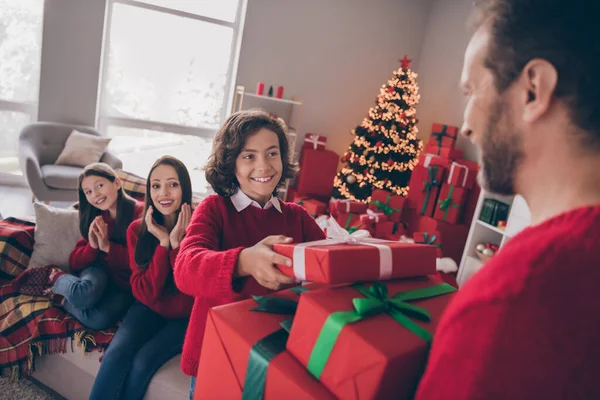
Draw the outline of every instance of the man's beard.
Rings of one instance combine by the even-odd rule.
[[[492,108],[492,113],[489,119],[488,126],[482,137],[481,148],[481,156],[482,171],[480,172],[479,179],[481,186],[486,190],[501,195],[513,195],[516,193],[515,186],[515,178],[517,170],[523,157],[521,138],[511,122],[508,110],[504,103],[499,98]]]

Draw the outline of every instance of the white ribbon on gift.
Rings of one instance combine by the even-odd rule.
[[[379,280],[385,280],[391,277],[393,269],[393,259],[391,247],[383,243],[389,243],[392,241],[371,238],[370,233],[366,230],[357,230],[351,234],[339,225],[335,219],[331,218],[327,230],[328,239],[296,244],[293,251],[293,268],[295,277],[302,281],[306,281],[306,255],[305,248],[312,247],[342,244],[358,244],[375,247],[379,252]]]
[[[368,219],[373,221],[376,223],[378,223],[382,213],[377,213],[370,209],[367,209],[366,214],[368,215]]]
[[[430,154],[426,154],[425,156],[425,160],[423,164],[423,167],[428,168],[430,165],[431,161],[435,156]]]
[[[470,172],[469,168],[465,165],[457,163],[458,162],[453,162],[451,166],[449,174],[447,183],[450,184],[452,176],[455,171],[455,169],[464,169],[465,171],[463,182],[461,186],[465,188],[466,184],[469,172]]]
[[[336,201],[339,203],[344,203],[346,206],[346,213],[350,213],[351,205],[351,200],[349,199],[340,199]]]
[[[312,143],[315,150],[317,150],[319,144],[326,145],[326,141],[324,140],[319,140],[320,135],[314,134],[307,134],[305,138],[305,142]]]

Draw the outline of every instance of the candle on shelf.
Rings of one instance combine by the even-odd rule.
[[[263,95],[265,85],[264,82],[258,82],[256,92],[257,95]]]
[[[284,87],[282,86],[278,86],[276,94],[276,98],[282,99],[281,98],[283,97],[283,93]]]
[[[268,91],[268,96],[271,97],[273,96],[273,87],[271,84]]]

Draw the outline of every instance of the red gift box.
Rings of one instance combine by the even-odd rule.
[[[347,231],[354,231],[358,229],[363,229],[363,223],[361,222],[360,215],[352,213],[340,213],[335,219],[337,223]]]
[[[209,309],[199,365],[195,390],[195,399],[241,399],[251,351],[255,344],[262,339],[269,340],[269,335],[285,337],[285,333],[281,331],[280,323],[292,316],[289,315],[252,311],[258,304],[253,299]],[[264,399],[275,399],[288,398],[292,392],[296,398],[309,399],[334,399],[335,397],[298,362],[288,351],[283,350],[272,359],[268,365],[264,388]],[[300,297],[291,291],[287,290],[268,296],[274,298],[298,301]]]
[[[476,181],[477,174],[479,169],[475,163],[476,168],[473,168],[472,163],[467,164],[464,160],[460,160],[454,162],[450,165],[447,182],[449,184],[468,189],[470,189],[475,185]]]
[[[385,190],[377,189],[372,192],[370,204],[368,206],[371,210],[385,213],[390,221],[400,221],[401,219],[402,212],[406,198],[402,196],[393,194]]]
[[[369,209],[368,208],[367,213],[363,214],[360,215],[360,221],[364,224],[375,224],[387,221],[387,216],[382,212],[375,212]]]
[[[297,193],[303,195],[311,197],[324,197],[329,198],[331,194],[333,183],[337,170],[339,159],[338,155],[333,152],[325,150],[322,151],[309,149],[303,149],[302,154],[301,167],[297,179],[295,188]]]
[[[430,342],[444,310],[453,296],[454,288],[438,279],[430,276],[392,281],[384,285],[380,283],[323,289],[302,295],[287,344],[288,350],[337,397],[343,399],[405,399],[412,398],[426,363]],[[419,308],[413,314],[403,313],[396,308],[400,302],[394,295],[404,296],[406,303]],[[422,313],[424,308],[430,315],[430,322],[416,317],[416,313]],[[414,291],[420,289],[430,291],[423,297],[418,297]],[[339,328],[332,327],[337,322]]]
[[[431,245],[436,247],[437,258],[442,258],[443,256],[441,237],[440,233],[436,231],[432,232],[415,232],[413,235],[413,239],[415,243],[422,244]]]
[[[440,220],[451,223],[459,223],[462,216],[463,208],[467,193],[467,189],[459,187],[453,185],[443,184],[440,191],[436,209],[434,214],[434,218]]]
[[[361,214],[366,212],[368,206],[366,203],[344,199],[335,199],[330,201],[330,207],[336,209],[336,214],[343,213],[352,213]]]
[[[431,217],[421,216],[419,219],[414,231],[417,232],[439,232],[440,236],[440,241],[443,245],[442,252],[444,257],[451,257],[459,266],[461,260],[469,230],[469,226],[461,224],[453,224],[446,222],[437,220]]]
[[[409,186],[410,187],[408,195],[412,205],[416,207],[417,211],[420,215],[432,216],[434,211],[440,186],[443,182],[443,177],[445,173],[445,168],[438,165],[431,165],[428,167],[417,165],[413,170]]]
[[[385,239],[393,234],[396,224],[396,222],[390,221],[386,221],[384,222],[380,222],[375,224],[375,232],[374,236],[377,238]]]
[[[306,133],[303,145],[303,148],[311,149],[316,150],[323,150],[325,149],[327,137],[321,135],[310,133]]]
[[[331,284],[393,279],[420,276],[435,273],[436,269],[436,253],[434,248],[417,244],[381,241],[377,243],[357,244],[338,244],[311,246],[307,243],[299,244],[275,244],[273,250],[293,260],[293,267],[278,265],[278,267],[285,275],[305,281]]]
[[[434,166],[441,166],[448,170],[451,166],[452,162],[453,161],[433,154],[420,154],[418,158],[418,165],[425,167]]]
[[[314,216],[322,215],[326,212],[327,206],[326,204],[320,201],[313,199],[304,199],[306,200],[301,200],[300,205],[310,214]]]
[[[454,148],[456,140],[455,138],[447,137],[439,137],[435,136],[432,134],[429,139],[427,143],[427,146],[433,146],[438,147],[441,143],[441,147],[446,148]]]
[[[463,157],[463,151],[452,148],[444,147],[439,147],[436,145],[427,145],[425,148],[425,153],[437,155],[438,156],[450,160],[454,160],[459,159]]]
[[[418,224],[419,214],[416,206],[410,198],[407,198],[401,221],[406,229],[406,234],[410,235],[414,232],[417,225]],[[409,193],[410,196],[410,190]]]
[[[432,131],[427,145],[438,147],[450,148],[454,148],[457,138],[458,129],[457,127],[445,125],[434,123],[432,126]]]
[[[458,135],[459,128],[454,126],[440,124],[438,123],[433,123],[432,126],[432,131],[431,135],[434,136],[432,135],[440,133],[444,136],[447,136],[456,139]]]

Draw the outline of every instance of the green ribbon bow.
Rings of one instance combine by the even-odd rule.
[[[433,189],[441,186],[441,183],[437,181],[436,177],[438,172],[438,166],[429,166],[428,169],[429,181],[425,180],[424,183],[424,187],[422,191],[426,193],[421,212],[421,215],[425,215],[428,203]]]
[[[251,348],[247,367],[242,396],[242,400],[262,400],[264,395],[264,391],[268,366],[274,357],[285,350],[291,324],[293,319],[292,318],[281,322],[282,328],[272,333],[257,341]],[[272,313],[277,314],[294,315],[297,308],[298,302],[293,300],[263,296],[253,296],[253,299],[258,303],[257,307],[250,309],[254,311]],[[300,286],[289,289],[298,295],[308,290],[304,287]]]
[[[440,210],[444,211],[444,218],[443,216],[444,221],[446,221],[448,216],[449,211],[451,207],[453,208],[460,209],[462,205],[454,204],[453,205],[452,193],[453,195],[454,185],[450,185],[450,189],[447,198],[443,200],[438,200],[438,204],[440,204]]]
[[[425,232],[423,233],[424,239],[422,242],[417,242],[417,244],[423,244],[432,245],[436,247],[441,249],[442,247],[441,243],[435,244],[436,239],[437,241],[437,236],[432,234],[431,236],[428,232]]]
[[[388,195],[386,202],[384,203],[378,200],[374,201],[371,201],[370,204],[372,204],[376,206],[376,211],[380,211],[382,212],[387,216],[391,215],[392,213],[396,212],[400,214],[402,213],[402,209],[397,209],[390,206],[389,203],[391,200],[392,195]]]
[[[352,224],[352,219],[353,215],[354,214],[350,213],[346,222],[344,229],[348,231],[351,234],[355,232],[361,228],[363,224],[359,224],[359,226],[355,227],[350,227],[351,222]]]
[[[329,315],[322,328],[309,358],[307,368],[312,375],[319,379],[326,365],[340,333],[345,326],[382,313],[387,313],[398,323],[424,340],[428,344],[432,341],[433,335],[410,319],[409,316],[425,321],[430,321],[430,314],[426,309],[406,303],[408,301],[429,298],[453,292],[457,290],[450,285],[444,284],[402,292],[388,298],[388,290],[386,285],[380,282],[376,282],[369,288],[360,283],[352,286],[366,298],[353,298],[354,310],[335,312]]]

